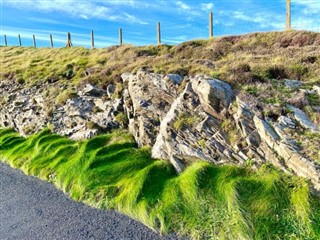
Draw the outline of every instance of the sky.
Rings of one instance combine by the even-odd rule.
[[[95,47],[104,47],[118,44],[118,30],[122,27],[123,35],[123,43],[137,45],[148,45],[157,43],[157,37],[156,26],[159,21],[161,25],[161,39],[163,44],[177,44],[187,40],[208,38],[209,26],[209,14],[212,10],[214,19],[213,30],[214,36],[236,35],[253,32],[268,31],[280,31],[285,29],[286,0],[180,0],[176,1],[170,0],[104,0],[100,1],[94,0],[80,1],[68,0],[1,0],[1,16],[0,29],[1,39],[0,44],[4,45],[4,34],[6,35],[8,45],[18,45],[18,34],[21,34],[22,46],[32,46],[32,35],[35,35],[37,47],[50,47],[49,35],[52,34],[54,47],[63,47],[66,43],[66,34],[70,31],[73,45],[78,46],[90,47],[90,33],[94,30]],[[320,31],[320,0],[292,0],[292,28],[299,30]]]

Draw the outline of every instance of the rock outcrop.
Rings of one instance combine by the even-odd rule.
[[[240,129],[243,137],[245,138],[249,145],[250,151],[254,153],[254,157],[263,161],[269,161],[286,172],[291,171],[300,176],[310,179],[316,190],[320,191],[320,166],[311,160],[304,157],[299,153],[299,148],[296,142],[291,138],[290,131],[294,131],[296,125],[293,119],[285,116],[281,116],[274,122],[270,119],[262,119],[260,112],[256,109],[250,108],[247,104],[242,101],[240,96],[236,99],[238,107],[238,112],[235,116],[235,120]],[[249,137],[253,135],[255,137]]]
[[[109,130],[120,127],[121,123],[117,121],[116,115],[123,111],[123,105],[122,98],[117,99],[113,99],[106,97],[107,93],[102,90],[91,85],[83,86],[72,99],[67,99],[65,103],[56,105],[52,103],[48,103],[48,99],[44,96],[46,91],[50,91],[54,85],[48,84],[41,86],[36,86],[25,90],[21,86],[8,83],[1,86],[0,93],[2,97],[2,102],[0,112],[0,126],[13,128],[20,132],[23,136],[39,131],[44,128],[51,127],[54,132],[67,136],[75,140],[89,138],[97,134],[102,130]],[[56,85],[56,89],[63,91],[63,87]]]
[[[143,146],[145,145],[152,146],[159,131],[160,123],[173,102],[176,95],[175,90],[175,86],[170,87],[170,83],[175,82],[170,80],[170,77],[166,77],[162,75],[150,73],[143,71],[137,71],[139,72],[135,75],[127,73],[122,75],[123,81],[128,84],[128,88],[124,91],[124,105],[129,121],[129,129],[139,146]]]
[[[179,172],[183,170],[185,164],[198,159],[203,159],[215,163],[222,163],[230,161],[239,162],[240,157],[236,156],[228,144],[224,134],[219,125],[219,120],[214,116],[221,116],[222,113],[226,113],[233,96],[233,92],[228,84],[216,79],[207,79],[203,76],[199,76],[190,80],[185,89],[174,102],[160,125],[160,130],[155,144],[152,149],[152,156],[155,158],[169,159]]]
[[[0,112],[0,126],[14,128],[24,135],[28,135],[49,126],[57,133],[68,136],[73,139],[77,140],[91,137],[99,133],[122,127],[127,127],[134,137],[138,145],[151,147],[152,157],[169,160],[179,173],[189,164],[200,159],[216,164],[236,164],[241,165],[250,163],[254,168],[266,162],[270,162],[284,171],[302,176],[310,180],[315,188],[320,192],[320,167],[317,162],[303,155],[298,142],[295,138],[296,130],[309,131],[313,134],[319,134],[319,126],[312,122],[304,112],[300,109],[308,104],[305,95],[310,91],[314,94],[319,94],[319,87],[314,86],[313,90],[304,90],[300,91],[302,97],[288,99],[287,112],[281,113],[272,117],[266,117],[258,101],[254,96],[234,91],[229,84],[220,80],[201,75],[195,77],[185,78],[175,74],[166,75],[152,73],[141,69],[136,74],[126,73],[122,74],[123,86],[122,95],[114,94],[116,87],[112,84],[108,85],[104,90],[91,84],[72,89],[73,93],[62,103],[56,104],[49,102],[46,94],[54,88],[61,92],[67,91],[64,86],[54,82],[27,88],[4,81],[0,82],[1,107]],[[301,85],[300,81],[285,80],[284,84],[287,88],[298,89]]]

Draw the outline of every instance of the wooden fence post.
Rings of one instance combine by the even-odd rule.
[[[7,46],[7,38],[5,34],[4,35],[4,45]]]
[[[287,31],[291,30],[291,0],[286,0],[286,29]]]
[[[33,35],[33,47],[36,47],[36,42],[35,35]]]
[[[94,33],[92,29],[91,34],[91,47],[94,48]]]
[[[22,46],[21,39],[21,37],[19,33],[18,36],[19,46]]]
[[[66,47],[72,47],[73,46],[71,40],[71,35],[69,31],[67,34],[67,42]]]
[[[160,22],[158,22],[157,25],[157,41],[158,45],[161,45],[161,31]]]
[[[213,14],[211,11],[209,14],[209,38],[212,38],[213,36]]]
[[[53,41],[52,34],[50,34],[50,45],[52,49],[53,47]]]
[[[121,46],[123,43],[122,32],[122,28],[119,28],[119,45]]]

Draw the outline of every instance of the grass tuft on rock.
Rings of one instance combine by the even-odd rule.
[[[35,176],[52,183],[76,200],[101,209],[114,209],[130,216],[142,222],[151,228],[165,234],[174,231],[182,235],[187,235],[194,239],[320,239],[320,200],[310,195],[307,183],[301,178],[286,175],[265,164],[257,173],[247,168],[242,168],[234,166],[217,166],[201,161],[193,163],[180,175],[176,174],[173,167],[166,161],[152,159],[148,148],[138,149],[131,135],[124,131],[119,131],[109,134],[101,135],[85,141],[75,142],[46,130],[26,138],[21,137],[11,129],[1,129],[0,134],[0,158],[5,162],[16,168],[20,168],[27,174]]]

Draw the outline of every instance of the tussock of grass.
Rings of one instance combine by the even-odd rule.
[[[14,167],[22,169],[25,173],[36,176],[44,180],[52,182],[74,199],[102,209],[114,209],[124,213],[142,222],[151,228],[164,233],[175,231],[183,235],[188,235],[196,239],[320,239],[320,205],[319,200],[311,196],[306,182],[302,179],[285,175],[269,166],[264,166],[256,173],[248,169],[231,166],[218,167],[204,162],[195,162],[180,175],[176,174],[172,166],[165,161],[151,159],[149,148],[137,149],[131,135],[124,131],[118,131],[111,134],[101,135],[86,141],[76,142],[57,135],[51,134],[48,129],[24,139],[12,130],[5,129],[0,131],[0,158]]]

